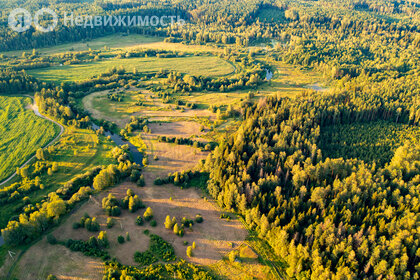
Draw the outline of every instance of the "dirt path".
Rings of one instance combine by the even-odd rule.
[[[48,147],[53,144],[56,140],[58,140],[60,136],[64,133],[64,126],[52,119],[40,113],[38,107],[35,102],[33,97],[29,95],[25,95],[29,97],[33,100],[33,104],[30,107],[34,112],[36,116],[43,118],[54,123],[60,127],[60,133],[51,141],[44,147],[42,148],[44,149]],[[13,174],[8,178],[2,182],[0,182],[0,186],[1,186],[7,183],[11,180],[17,175],[16,172]],[[26,161],[20,168],[23,168],[36,156],[34,155]]]

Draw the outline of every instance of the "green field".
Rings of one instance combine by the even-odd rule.
[[[401,146],[408,140],[417,144],[420,140],[420,127],[382,121],[369,123],[357,123],[335,126],[331,126],[321,129],[320,144],[324,157],[337,158],[342,157],[346,159],[354,158],[358,158],[367,162],[371,162],[375,161],[381,165],[383,165],[391,159],[396,149]]]
[[[132,71],[135,67],[139,73],[152,73],[161,70],[170,70],[197,75],[212,76],[223,76],[234,72],[234,66],[226,61],[214,56],[192,56],[188,57],[168,58],[147,57],[123,59],[116,59],[116,58],[85,64],[59,66],[30,70],[27,72],[41,80],[62,82],[71,81],[78,81],[85,80],[105,72],[111,68],[123,66],[128,71]]]
[[[56,46],[37,49],[38,53],[42,55],[51,55],[73,51],[86,51],[90,49],[94,50],[103,49],[105,46],[112,49],[117,48],[122,48],[158,42],[162,42],[164,38],[136,34],[132,34],[128,36],[124,36],[120,34],[116,34],[112,35],[106,36],[103,37],[87,41],[78,42],[62,44]],[[4,52],[0,52],[1,53],[7,56],[21,56],[23,52],[32,53],[32,49],[24,50]]]
[[[37,149],[44,146],[56,137],[60,130],[58,126],[49,121],[36,116],[31,109],[26,108],[33,101],[28,97],[12,97],[0,96],[0,182],[15,172],[16,168],[20,166],[26,161],[35,153]]]

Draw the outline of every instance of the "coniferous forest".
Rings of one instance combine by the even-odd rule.
[[[40,275],[46,279],[71,279],[59,277],[85,277],[95,279],[420,279],[420,3],[415,0],[323,0],[316,1],[240,0],[38,1],[0,1],[0,95],[12,105],[0,109],[0,152],[5,160],[27,162],[16,170],[5,170],[0,183],[0,229],[0,279],[34,279]],[[8,27],[8,16],[15,7],[34,11],[47,6],[61,17],[66,13],[85,18],[91,16],[180,16],[186,23],[163,26],[65,26],[61,20],[52,32],[41,32],[33,27],[21,34]],[[26,108],[51,125],[42,146],[27,139],[19,141],[13,120],[23,120],[13,109],[31,102]],[[83,275],[81,267],[92,258],[101,264],[104,273]],[[46,268],[28,261],[29,253],[41,252],[46,247],[41,264],[58,259]],[[30,146],[37,153],[5,155],[13,145]],[[73,275],[63,275],[66,265],[77,267]],[[60,260],[61,250],[73,255],[72,260]],[[41,24],[49,24],[52,18],[40,17]]]

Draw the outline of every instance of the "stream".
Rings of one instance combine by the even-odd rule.
[[[131,142],[123,140],[124,139],[120,136],[116,134],[114,134],[109,131],[105,130],[105,136],[110,137],[117,146],[127,145],[129,146],[129,150],[131,154],[133,161],[141,166],[142,166],[142,163],[143,155]],[[101,128],[99,126],[93,123],[92,124],[92,128],[95,132]]]

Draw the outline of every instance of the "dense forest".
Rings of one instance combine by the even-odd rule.
[[[92,118],[78,105],[81,98],[94,91],[136,85],[142,79],[159,78],[159,82],[148,88],[166,103],[174,102],[170,96],[201,91],[222,93],[244,90],[257,91],[265,82],[266,69],[271,69],[270,63],[280,62],[319,72],[332,83],[330,92],[317,92],[308,89],[294,97],[285,97],[280,94],[242,102],[235,110],[230,106],[225,118],[236,117],[240,122],[239,129],[217,142],[204,143],[187,138],[159,136],[160,142],[188,145],[211,152],[198,171],[171,174],[166,178],[155,179],[155,185],[170,183],[186,187],[191,179],[208,178],[206,191],[223,207],[242,216],[248,226],[269,244],[279,258],[286,263],[285,276],[300,279],[420,279],[420,143],[418,128],[420,124],[420,6],[418,1],[359,0],[329,1],[235,0],[93,1],[87,5],[82,1],[54,2],[48,6],[61,14],[70,9],[77,15],[181,15],[187,24],[162,27],[122,27],[110,26],[94,28],[67,27],[60,24],[54,32],[46,34],[31,28],[23,34],[14,33],[7,26],[8,13],[19,1],[0,1],[0,51],[30,49],[90,39],[113,33],[138,33],[164,37],[166,42],[181,42],[186,45],[211,45],[223,50],[217,56],[240,66],[242,71],[233,77],[215,78],[189,75],[170,71],[149,74],[123,69],[112,69],[87,81],[57,84],[42,82],[28,75],[25,70],[61,64],[87,63],[109,58],[98,50],[39,57],[36,50],[20,57],[0,54],[0,94],[33,92],[40,111],[68,126],[88,128]],[[60,217],[70,212],[76,202],[87,199],[93,190],[104,190],[131,176],[139,180],[139,167],[129,161],[125,150],[117,149],[113,154],[118,164],[98,167],[70,181],[36,205],[10,220],[2,235],[9,245],[28,244],[57,223]],[[152,279],[159,274],[168,276],[174,271],[180,271],[180,279],[214,279],[208,272],[187,263],[160,264],[140,269],[108,260],[104,279]],[[53,167],[38,163],[29,169],[19,170],[20,181],[0,190],[0,205],[11,203],[40,188],[39,175]],[[137,49],[118,57],[182,57],[186,53]],[[125,136],[147,126],[147,120],[133,118],[119,134]],[[22,7],[34,10],[43,6],[43,2],[29,1]],[[102,121],[103,127],[116,130],[116,125]],[[104,206],[108,214],[117,205]],[[264,44],[259,51],[252,49]]]
[[[325,126],[367,121],[374,119],[397,121],[397,114],[376,114],[377,111],[392,112],[393,102],[379,106],[368,111],[364,109],[365,102],[356,103],[361,96],[349,94],[333,94],[326,96],[315,94],[305,94],[293,100],[272,97],[246,109],[246,118],[237,133],[219,145],[206,163],[210,175],[209,192],[222,206],[240,212],[249,224],[259,232],[288,264],[287,273],[300,279],[309,277],[341,279],[346,276],[352,278],[385,278],[403,275],[417,279],[419,272],[418,209],[420,169],[420,148],[417,142],[408,143],[397,149],[390,162],[382,168],[356,160],[331,159],[323,156],[322,150],[318,148],[321,132]]]

